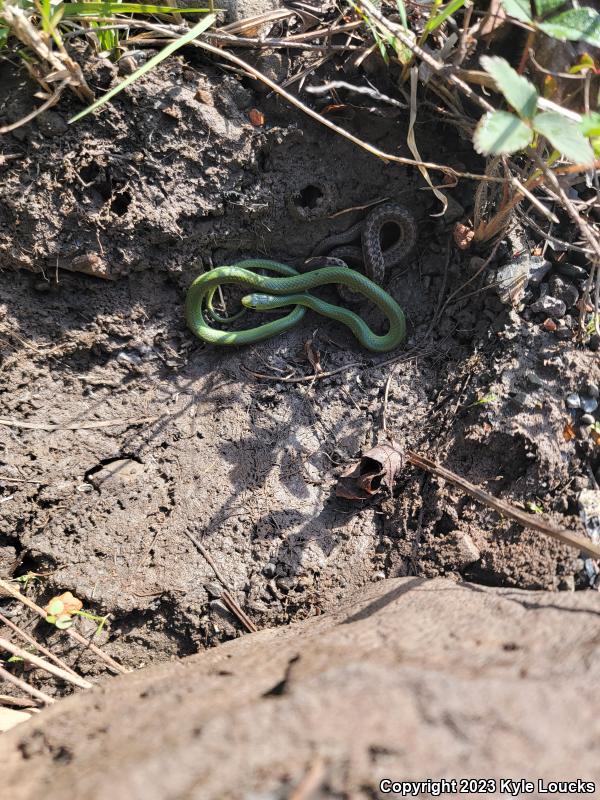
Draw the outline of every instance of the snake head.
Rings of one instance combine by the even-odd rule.
[[[259,293],[253,293],[243,297],[241,300],[242,306],[255,310],[260,310],[269,308],[274,301],[276,302],[279,299],[270,295]]]

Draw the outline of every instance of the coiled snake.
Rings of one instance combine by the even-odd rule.
[[[278,335],[296,326],[309,308],[318,313],[336,320],[348,326],[362,346],[374,352],[387,352],[399,346],[405,340],[406,330],[404,313],[396,301],[370,278],[344,266],[327,266],[302,274],[289,266],[265,259],[249,259],[230,266],[222,266],[202,274],[191,284],[186,297],[186,317],[188,325],[195,335],[211,344],[235,346],[253,343]],[[391,218],[389,205],[376,208],[361,225],[366,270],[382,281],[387,266],[395,265],[412,247],[415,240],[415,225],[411,213],[399,206],[392,207],[402,211]],[[289,313],[275,320],[249,329],[224,331],[212,327],[207,321],[206,316],[220,323],[226,323],[240,316],[243,312],[227,318],[217,314],[212,307],[212,299],[218,287],[226,284],[247,287],[253,292],[241,298],[244,309],[263,311],[290,306],[295,306]],[[377,336],[354,311],[327,302],[309,293],[311,289],[328,284],[335,284],[348,287],[374,303],[388,317],[389,327],[387,334]],[[398,242],[389,250],[383,251],[380,238],[383,225],[391,221],[402,229]],[[348,236],[356,237],[354,225],[348,232],[329,239],[349,241]],[[260,275],[255,270],[265,270],[276,273],[279,277]]]

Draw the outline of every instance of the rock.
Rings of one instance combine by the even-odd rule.
[[[595,422],[595,418],[590,414],[585,413],[587,414],[583,414],[581,418],[581,422],[586,425],[593,425]]]
[[[566,305],[562,300],[555,298],[549,295],[545,295],[531,305],[531,311],[535,313],[544,313],[555,319],[563,317],[566,312]]]
[[[598,407],[598,399],[591,397],[587,397],[582,395],[580,404],[581,408],[586,414],[590,414],[594,412]]]
[[[442,217],[444,222],[447,224],[451,224],[463,218],[465,214],[465,209],[449,192],[444,192],[447,202],[447,207],[445,212]]]
[[[572,393],[566,396],[566,406],[573,409],[577,409],[581,408],[581,399],[578,393]]]
[[[579,514],[585,527],[587,533],[595,544],[600,541],[600,490],[596,489],[585,489],[580,492],[578,499]]]
[[[265,577],[270,579],[274,577],[276,573],[276,565],[272,562],[268,562],[263,568],[262,572]]]
[[[558,588],[562,591],[568,591],[575,592],[575,578],[572,574],[567,576],[565,576],[560,580]]]
[[[597,334],[593,334],[590,338],[589,343],[589,347],[593,352],[597,352],[600,348],[600,338]]]
[[[481,555],[479,550],[471,538],[468,534],[461,534],[458,538],[457,542],[461,566],[464,566],[479,561]]]
[[[266,50],[261,52],[255,60],[255,64],[256,68],[272,81],[278,84],[282,83],[288,76],[290,65],[289,59],[283,52]],[[272,91],[268,86],[261,81],[257,80],[253,85],[258,92],[266,94]]]
[[[586,386],[586,391],[589,396],[597,399],[600,395],[600,389],[597,384],[589,382]]]
[[[37,117],[36,122],[38,129],[42,132],[44,136],[51,137],[62,135],[68,130],[68,123],[61,114],[53,111],[47,111]]]
[[[282,4],[279,0],[224,0],[216,6],[226,12],[226,20],[228,23],[236,21],[243,20],[257,16],[266,12],[280,8]],[[197,0],[182,0],[182,7],[197,7]]]
[[[557,272],[569,278],[573,279],[584,280],[588,278],[588,271],[579,266],[566,263],[559,263],[554,265]]]
[[[514,259],[497,270],[493,280],[496,285],[496,290],[502,302],[508,305],[518,305],[528,285],[538,285],[553,265],[540,256],[532,256],[526,253]]]
[[[96,489],[105,488],[110,485],[131,483],[140,478],[143,474],[145,470],[144,465],[136,461],[129,459],[116,459],[100,469],[100,470],[89,475],[88,480]]]
[[[411,577],[371,583],[361,599],[347,598],[336,612],[241,638],[170,663],[162,663],[102,682],[94,691],[78,693],[0,737],[3,796],[17,800],[63,800],[68,797],[102,800],[121,798],[220,800],[224,798],[337,797],[378,797],[381,778],[464,776],[466,770],[489,776],[527,776],[531,781],[580,777],[600,783],[597,743],[600,737],[600,716],[589,690],[600,681],[600,662],[593,655],[593,639],[597,632],[598,595],[591,592],[533,592]]]
[[[562,301],[567,309],[573,307],[579,299],[579,291],[574,285],[557,275],[553,275],[549,283],[549,294],[554,297]]]

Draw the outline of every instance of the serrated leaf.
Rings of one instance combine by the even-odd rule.
[[[537,107],[538,93],[533,84],[515,71],[505,59],[498,57],[482,56],[480,60],[483,67],[494,79],[498,87],[508,102],[520,116],[530,120],[533,116]]]
[[[518,117],[508,112],[502,111],[495,111],[487,114],[481,119],[475,131],[474,138],[474,146],[477,152],[486,155],[492,154],[496,155],[513,153],[525,148],[531,143],[533,136],[532,130]]]
[[[547,138],[554,148],[567,158],[578,164],[591,164],[594,160],[593,150],[589,142],[580,130],[579,123],[566,118],[557,112],[545,112],[539,114],[534,118],[533,125],[536,132]]]
[[[594,9],[587,7],[583,7],[566,11],[545,22],[539,23],[538,27],[546,34],[559,40],[578,41],[584,41],[600,47],[600,14]]]
[[[529,0],[502,0],[502,4],[507,14],[523,22],[531,22],[532,19]]]
[[[428,20],[425,26],[425,31],[430,32],[436,29],[450,16],[458,10],[465,4],[466,0],[451,0],[441,12],[434,17]]]
[[[591,137],[595,137],[600,136],[600,113],[596,112],[592,112],[583,116],[580,123],[580,129],[584,136]]]
[[[188,32],[166,46],[124,80],[106,93],[87,108],[70,119],[69,124],[79,120],[100,107],[110,100],[118,93],[131,84],[178,49],[193,40],[214,24],[217,16],[213,13],[206,16],[203,20],[191,28]]]

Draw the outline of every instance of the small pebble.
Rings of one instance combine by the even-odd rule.
[[[545,313],[556,319],[563,317],[566,313],[566,305],[562,300],[553,297],[549,295],[545,295],[531,305],[531,310],[535,313]]]
[[[573,575],[569,575],[563,577],[560,581],[558,589],[562,591],[575,591],[575,579]]]
[[[268,562],[263,568],[262,572],[265,577],[270,578],[274,577],[276,573],[276,565],[272,562]]]
[[[588,276],[588,272],[582,267],[566,263],[564,263],[555,265],[556,271],[565,276],[574,279],[578,279],[585,280]]]
[[[590,414],[594,412],[598,407],[598,399],[591,397],[586,397],[582,396],[580,399],[580,407],[586,414]]]
[[[579,291],[572,283],[557,275],[555,275],[550,279],[549,290],[550,295],[564,302],[567,309],[570,308],[576,304],[579,298]]]
[[[593,352],[597,352],[600,348],[600,336],[596,334],[590,336],[589,347]]]
[[[557,330],[557,323],[553,320],[551,318],[547,318],[543,323],[543,325],[544,329],[550,332],[553,332]]]
[[[582,423],[588,425],[592,425],[595,423],[595,419],[593,415],[587,413],[582,415],[581,420]]]
[[[589,396],[597,399],[600,395],[600,389],[597,384],[593,383],[588,383],[586,389]]]
[[[581,399],[578,393],[571,393],[566,398],[566,403],[567,407],[575,409],[581,407]]]

